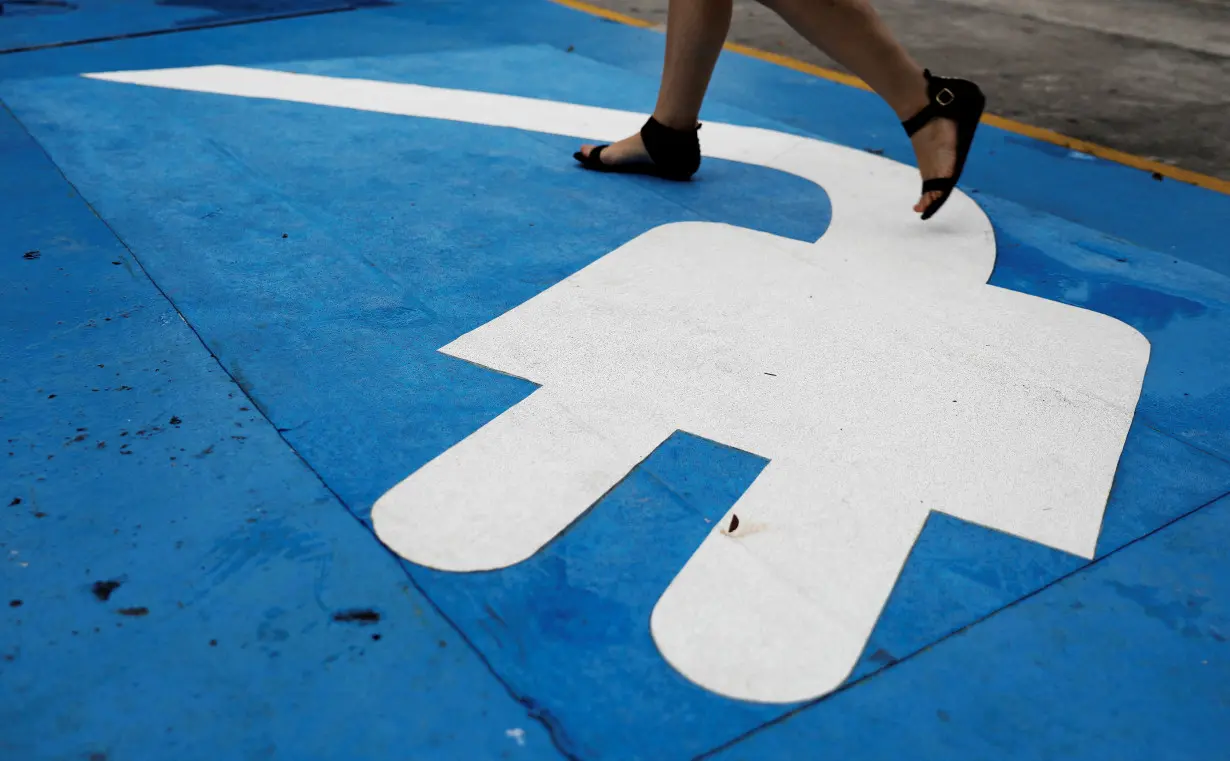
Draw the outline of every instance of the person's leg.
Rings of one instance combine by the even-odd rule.
[[[689,129],[695,126],[710,79],[730,27],[733,0],[669,0],[665,59],[661,84],[653,116],[660,123],[674,129]],[[601,155],[601,161],[610,164],[650,161],[639,133],[606,147]],[[585,144],[580,150],[587,156],[594,146]]]
[[[859,77],[887,102],[901,121],[911,117],[928,103],[927,87],[922,70],[895,38],[867,0],[759,0],[766,6],[778,13],[795,31]],[[936,119],[913,136],[912,140],[923,179],[948,176],[953,170],[956,162],[957,131],[954,123],[946,119]],[[922,195],[914,210],[921,212],[941,194],[934,192]]]

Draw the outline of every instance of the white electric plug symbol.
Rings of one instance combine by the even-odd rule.
[[[829,231],[814,244],[715,223],[673,223],[648,232],[440,351],[536,383],[542,388],[387,491],[372,511],[378,537],[404,558],[439,570],[468,571],[504,568],[530,557],[566,528],[676,430],[765,456],[771,462],[732,509],[740,525],[722,520],[664,592],[651,617],[653,639],[671,666],[704,688],[746,701],[789,702],[816,697],[839,687],[853,669],[930,510],[935,510],[1085,557],[1092,557],[1112,480],[1141,389],[1150,344],[1138,331],[1105,315],[986,285],[996,256],[992,227],[981,209],[958,190],[938,218],[922,224],[913,213],[917,170],[868,153],[780,132],[707,122],[704,155],[776,168],[812,180],[828,191],[834,213]],[[503,95],[219,66],[90,76],[136,84],[295,101],[611,140],[638,129],[642,115]]]

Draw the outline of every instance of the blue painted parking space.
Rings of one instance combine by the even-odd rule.
[[[389,490],[531,396],[537,384],[440,352],[440,348],[560,285],[643,233],[678,222],[724,223],[798,242],[823,241],[844,198],[805,178],[751,162],[709,158],[692,184],[580,172],[569,132],[396,113],[392,89],[368,109],[223,93],[220,85],[160,86],[82,75],[217,66],[303,77],[485,93],[644,113],[655,96],[663,38],[538,0],[397,5],[0,55],[3,322],[0,481],[7,487],[0,581],[11,603],[0,612],[0,747],[18,758],[386,758],[766,759],[811,757],[1212,758],[1227,741],[1228,561],[1218,550],[1230,480],[1230,354],[1230,261],[1224,243],[1230,198],[987,127],[981,133],[964,186],[994,232],[991,286],[1115,317],[1147,338],[1151,353],[1090,558],[935,512],[929,515],[850,675],[838,691],[801,701],[751,702],[712,691],[662,657],[649,622],[659,598],[772,459],[682,428],[670,435],[578,519],[523,563],[459,574],[397,557],[373,531],[372,508]],[[911,159],[907,139],[873,95],[750,59],[724,57],[702,119]],[[20,22],[63,40],[113,33],[79,16],[80,29]]]
[[[181,758],[377,755],[396,745],[415,755],[496,757],[518,745],[504,730],[523,731],[529,758],[550,758],[548,738],[385,554],[371,551],[370,536],[284,442],[210,355],[127,249],[10,116],[0,124],[5,251],[23,250],[4,259],[4,434],[3,643],[0,654],[5,697],[0,744],[7,758]]]

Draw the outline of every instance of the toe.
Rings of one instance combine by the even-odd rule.
[[[920,198],[914,209],[917,213],[925,213],[928,208],[940,198],[941,193],[934,191],[930,192],[924,193]]]

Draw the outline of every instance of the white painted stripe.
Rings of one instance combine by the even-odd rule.
[[[674,430],[683,430],[771,458],[771,463],[733,509],[741,524],[732,535],[716,527],[662,596],[652,615],[652,636],[667,660],[691,680],[718,693],[749,700],[789,703],[837,688],[853,668],[928,513],[937,510],[1086,557],[1092,556],[1115,467],[1137,402],[1150,347],[1137,331],[1104,315],[985,285],[996,253],[989,221],[971,200],[958,192],[940,217],[922,224],[910,210],[917,189],[917,171],[864,152],[771,131],[709,123],[703,132],[705,154],[781,169],[817,182],[830,194],[834,216],[829,231],[814,245],[717,223],[672,224],[649,231],[524,304],[444,347],[447,354],[534,381],[543,388],[390,490],[372,510],[376,531],[384,542],[411,561],[452,570],[494,570],[527,558],[560,533]],[[640,127],[641,115],[500,95],[222,67],[93,75],[98,79],[449,119],[612,141]]]
[[[84,74],[92,79],[215,94],[270,99],[391,114],[442,119],[562,135],[597,141],[613,141],[639,130],[645,119],[643,114],[515,96],[358,79],[328,77],[221,65],[171,69]],[[842,226],[853,223],[852,236],[861,234],[860,217],[872,209],[885,234],[906,246],[924,230],[911,209],[918,197],[919,177],[916,169],[882,157],[809,138],[769,130],[710,122],[703,126],[702,150],[705,156],[759,165],[800,176],[826,188],[834,208],[833,223],[826,236],[833,237]],[[942,217],[925,229],[932,241],[947,249],[943,261],[923,263],[930,270],[955,267],[972,278],[971,266],[979,271],[978,279],[985,283],[994,264],[991,227],[980,210],[961,190],[956,190]]]

